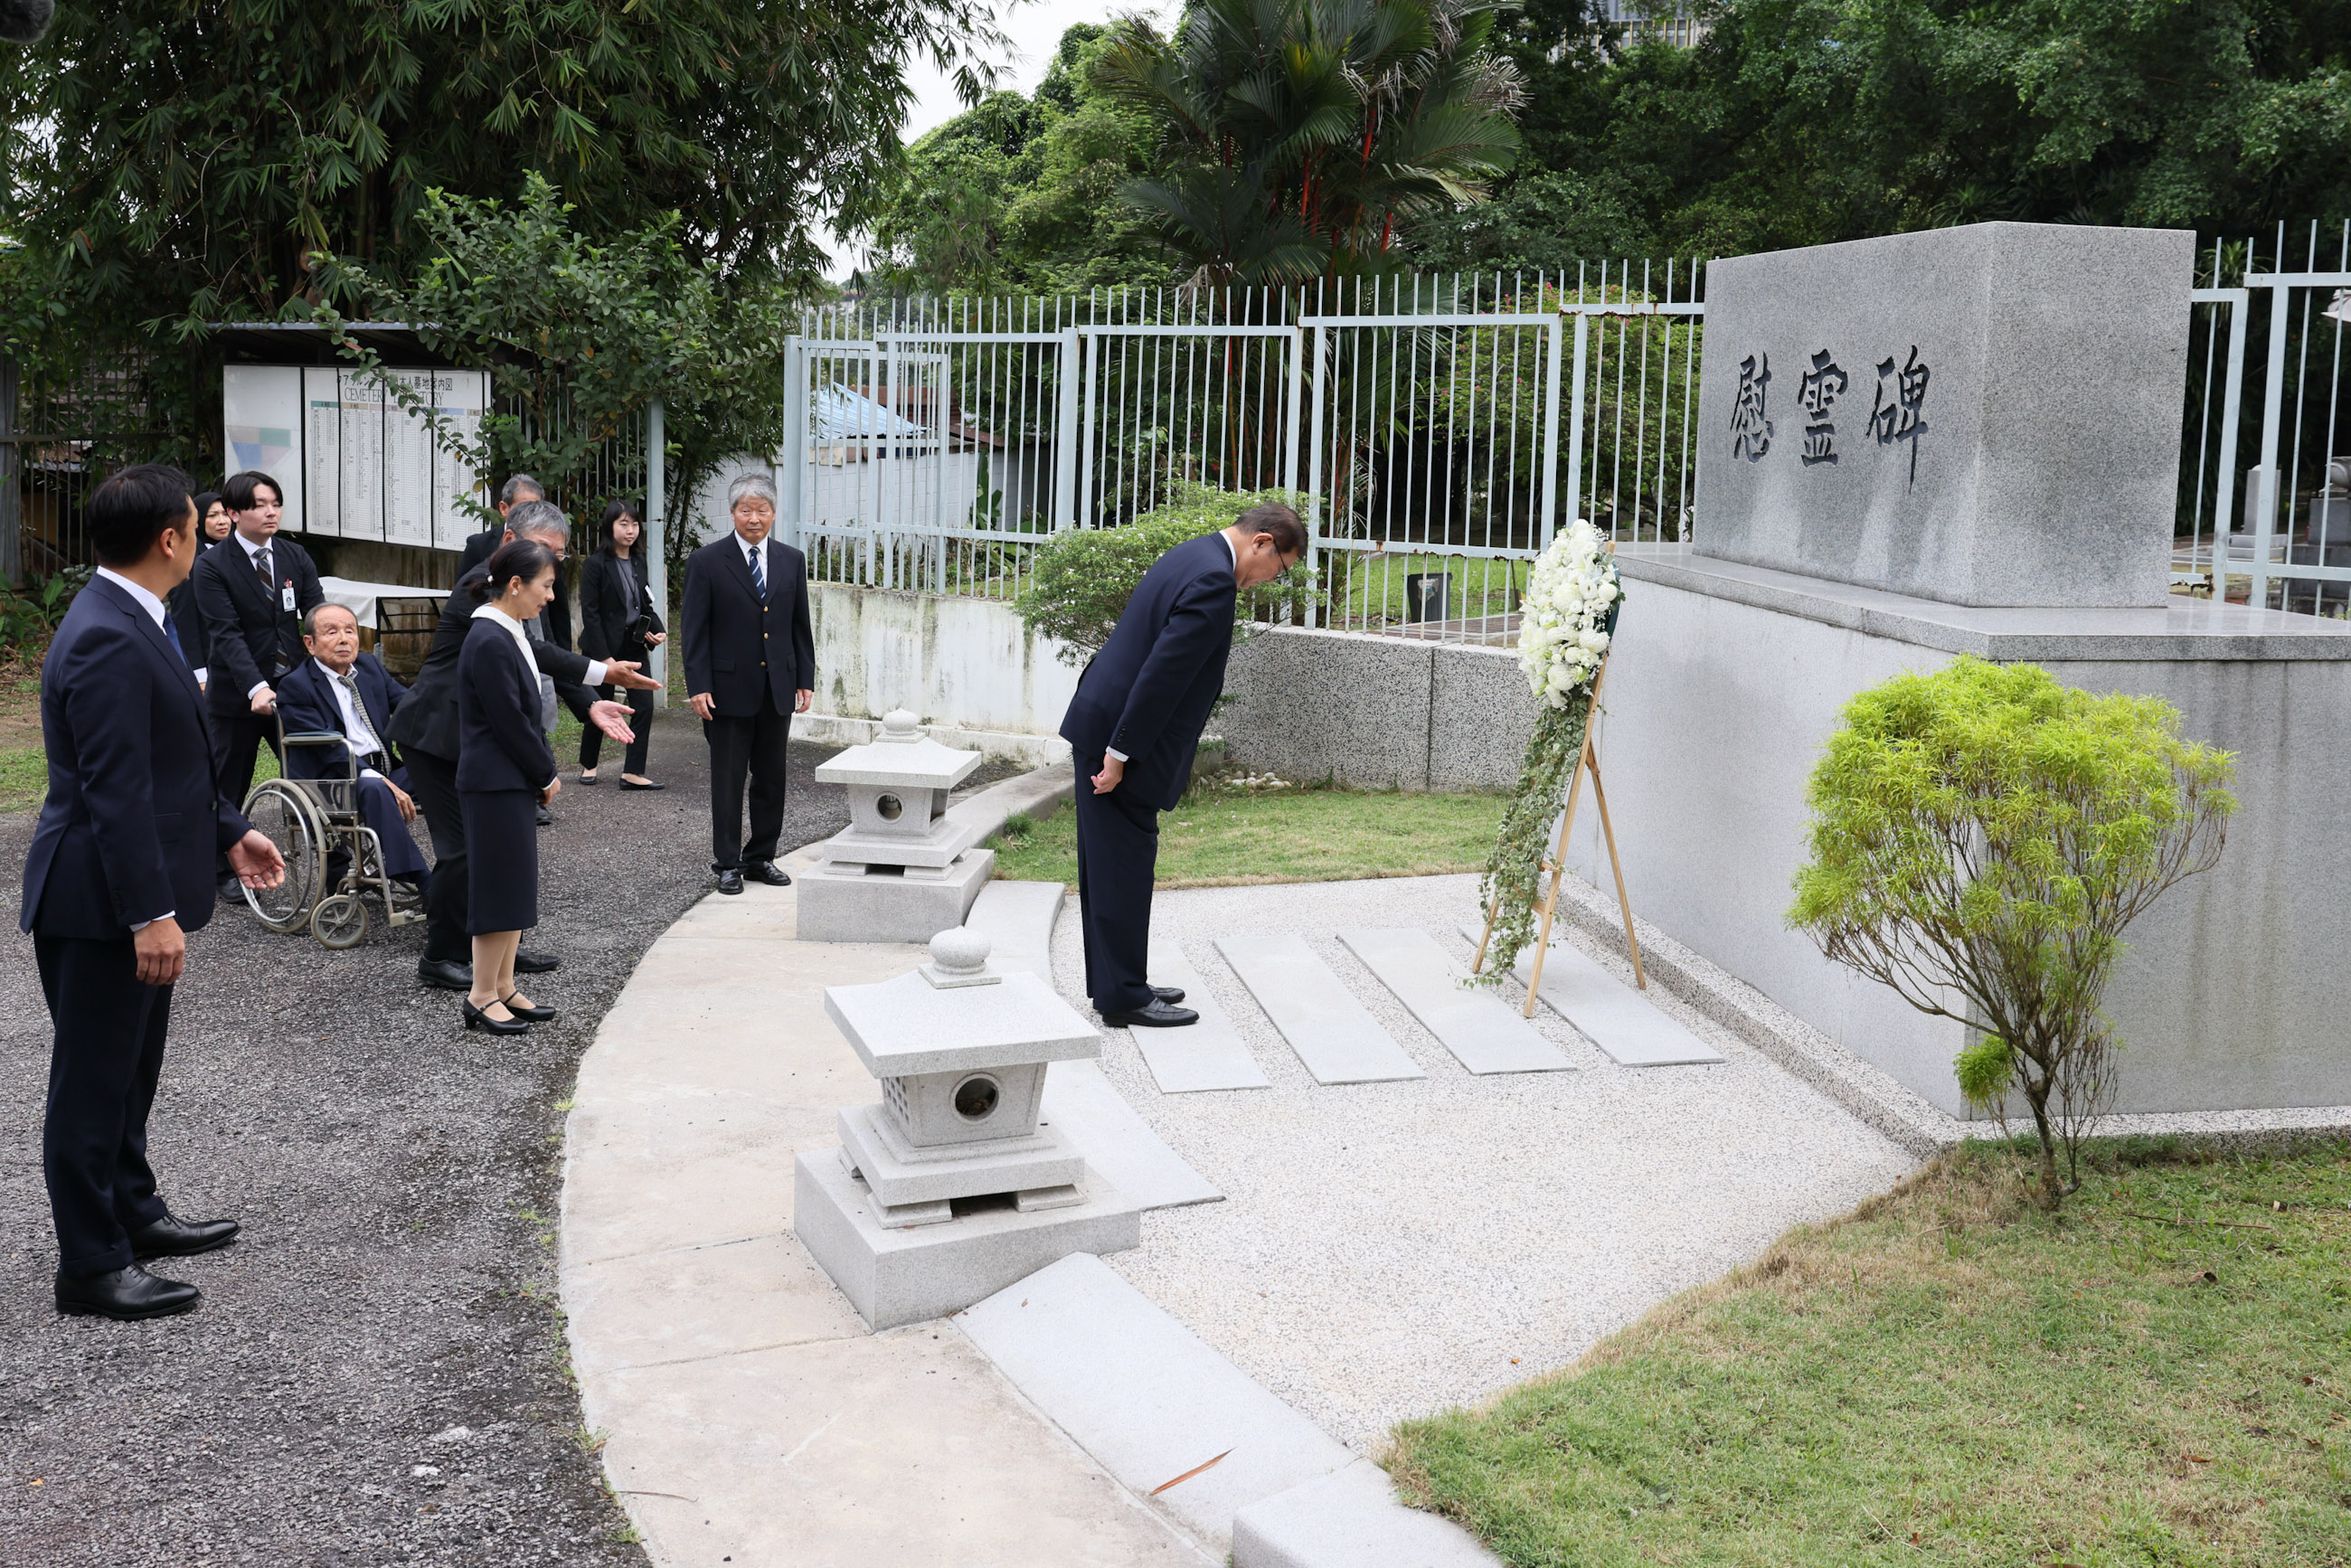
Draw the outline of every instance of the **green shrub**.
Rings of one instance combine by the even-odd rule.
[[[1179,482],[1176,499],[1116,528],[1064,531],[1036,549],[1030,559],[1031,579],[1016,601],[1015,609],[1033,630],[1061,641],[1063,662],[1082,665],[1106,643],[1144,574],[1169,549],[1234,524],[1242,513],[1262,503],[1280,502],[1304,511],[1303,498],[1286,491],[1232,493]],[[1301,618],[1318,598],[1300,570],[1295,568],[1274,582],[1238,598],[1235,615],[1243,636],[1249,622],[1273,619],[1285,610]]]
[[[2112,1099],[2116,1040],[2099,1002],[2124,946],[2121,931],[2171,884],[2216,864],[2234,803],[2230,754],[2181,739],[2179,712],[2158,697],[2094,695],[2061,685],[2042,668],[1964,658],[1931,674],[1902,674],[1853,698],[1809,785],[1811,862],[1797,873],[1790,925],[1809,931],[1826,956],[1888,986],[1922,1012],[1958,1019],[1981,1033],[1954,1063],[1964,1097],[2001,1116],[2013,1092],[2030,1107],[2042,1152],[2038,1200],[2053,1207],[2078,1175],[2079,1142]],[[2069,1186],[2060,1189],[2054,1153],[2064,1145]]]
[[[53,576],[28,582],[26,589],[18,591],[0,584],[0,656],[39,657],[78,591],[93,575],[92,568],[78,566],[67,568]]]

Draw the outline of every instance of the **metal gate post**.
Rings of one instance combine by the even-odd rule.
[[[1293,326],[1287,340],[1282,488],[1295,494],[1299,484],[1297,472],[1300,437],[1299,421],[1303,375],[1303,335]]]
[[[1052,525],[1057,533],[1075,527],[1078,511],[1076,490],[1078,475],[1081,348],[1079,334],[1074,328],[1061,333],[1054,432],[1054,499]]]
[[[1311,428],[1305,497],[1308,507],[1307,567],[1309,583],[1316,581],[1320,559],[1317,542],[1327,521],[1322,502],[1322,481],[1325,397],[1325,328],[1319,323],[1312,328],[1311,350]],[[1344,606],[1332,606],[1325,599],[1322,622],[1326,630],[1344,619]]]
[[[1556,521],[1556,491],[1560,416],[1560,388],[1563,343],[1562,324],[1555,315],[1545,329],[1548,363],[1546,367],[1541,500],[1541,545],[1546,549],[1552,540]],[[1577,342],[1581,350],[1581,332]]]
[[[2263,430],[2256,490],[2253,552],[2248,603],[2253,609],[2266,608],[2277,500],[2277,458],[2283,415],[2283,385],[2288,319],[2289,290],[2277,277],[2247,277],[2247,286],[2269,287],[2271,315],[2268,360],[2265,379]]]
[[[655,612],[663,627],[671,624],[667,597],[666,541],[665,403],[658,395],[650,401],[645,414],[646,467],[645,528],[648,583]],[[651,675],[658,684],[653,696],[655,706],[667,706],[667,640],[653,650]]]
[[[0,352],[0,579],[11,587],[23,587],[23,571],[20,470],[16,413],[20,379],[19,365],[13,356]]]
[[[1577,515],[1583,493],[1582,478],[1583,464],[1582,440],[1583,430],[1589,317],[1579,310],[1575,315],[1573,374],[1570,396],[1568,447],[1568,509],[1571,518]]]

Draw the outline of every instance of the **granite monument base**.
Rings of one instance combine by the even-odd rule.
[[[2235,752],[2239,806],[2217,869],[2176,886],[2135,923],[2105,1002],[2123,1040],[2117,1111],[2153,1113],[2351,1103],[2351,1061],[2343,1021],[2351,1012],[2351,818],[2341,803],[2351,768],[2351,622],[2179,598],[2159,608],[1973,609],[1697,556],[1680,545],[1620,545],[1628,604],[1610,661],[1596,742],[1635,912],[1948,1111],[1964,1115],[1951,1065],[1967,1040],[1959,1024],[1917,1012],[1888,989],[1826,959],[1783,919],[1805,851],[1806,782],[1846,700],[1899,671],[1935,669],[1959,653],[2039,664],[2071,686],[2160,695],[2182,710],[2186,737]],[[1571,850],[1571,869],[1597,884],[1608,880],[1594,813],[1585,811]]]
[[[993,876],[995,852],[977,848],[965,852],[954,863],[937,870],[857,865],[828,861],[811,866],[798,876],[798,936],[806,941],[923,943],[940,931],[961,925],[980,891]]]
[[[1026,1200],[1016,1205],[1026,1208],[1058,1205],[1028,1197],[1082,1182],[1086,1169],[1082,1154],[1050,1124],[1041,1124],[1032,1135],[992,1140],[976,1145],[910,1149],[895,1136],[880,1104],[842,1109],[837,1122],[844,1159],[883,1210],[941,1207],[971,1192],[977,1178],[987,1192],[1013,1192]],[[943,1212],[921,1216],[884,1213],[880,1218],[887,1226],[933,1222],[948,1217]]]
[[[796,1159],[794,1233],[874,1332],[939,1317],[959,1311],[1074,1252],[1108,1253],[1139,1244],[1141,1209],[1095,1173],[1089,1173],[1074,1204],[1023,1213],[1008,1198],[956,1202],[954,1218],[946,1223],[893,1229],[881,1223],[870,1190],[844,1169],[837,1150],[801,1153]]]

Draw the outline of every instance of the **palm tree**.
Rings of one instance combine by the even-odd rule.
[[[1513,67],[1492,47],[1496,16],[1516,0],[1196,0],[1172,36],[1136,16],[1121,20],[1099,78],[1109,92],[1148,111],[1160,125],[1168,172],[1128,183],[1123,193],[1194,266],[1196,285],[1282,283],[1377,268],[1403,224],[1422,214],[1482,199],[1489,179],[1510,168],[1520,144],[1510,116],[1524,97]]]

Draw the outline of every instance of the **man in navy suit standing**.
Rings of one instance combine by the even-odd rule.
[[[212,1250],[235,1237],[235,1221],[183,1222],[167,1209],[146,1156],[146,1122],[158,1082],[173,984],[184,967],[185,934],[207,923],[214,902],[214,856],[224,853],[245,885],[277,886],[285,871],[278,852],[220,796],[202,697],[164,605],[195,558],[196,519],[186,477],[169,466],[137,464],[100,483],[87,507],[87,530],[99,570],[71,603],[44,662],[41,703],[49,784],[26,867],[20,923],[30,933],[55,1032],[43,1142],[43,1166],[61,1254],[54,1289],[59,1312],[137,1320],[189,1310],[197,1289],[147,1273],[140,1260]]]
[[[1108,1025],[1168,1027],[1197,1021],[1179,990],[1147,984],[1146,956],[1157,843],[1157,812],[1176,807],[1185,792],[1204,726],[1223,686],[1238,591],[1270,582],[1303,555],[1305,528],[1291,507],[1270,503],[1252,508],[1228,528],[1170,549],[1145,572],[1110,637],[1082,674],[1060,731],[1072,745],[1077,780],[1075,806],[1081,904],[1089,995]]]
[[[340,604],[320,603],[304,617],[304,643],[311,657],[287,673],[277,687],[277,710],[287,733],[337,733],[346,737],[345,747],[288,746],[285,767],[288,778],[342,779],[350,767],[346,750],[356,757],[360,812],[379,839],[386,874],[423,893],[429,881],[427,865],[409,829],[417,813],[404,768],[383,737],[407,692],[373,654],[360,652],[356,614]],[[330,867],[330,886],[340,871]]]
[[[729,486],[730,534],[688,557],[680,620],[690,703],[704,725],[711,755],[714,860],[719,894],[741,894],[747,874],[770,885],[789,885],[789,876],[774,863],[783,821],[790,714],[810,708],[815,674],[812,628],[803,552],[768,538],[776,518],[776,486],[765,473],[740,476]],[[750,836],[743,835],[747,778]]]

